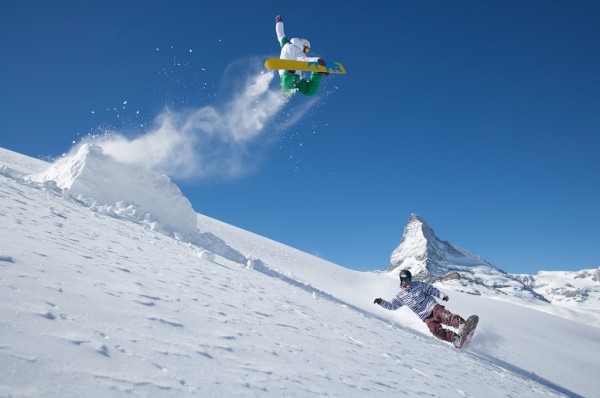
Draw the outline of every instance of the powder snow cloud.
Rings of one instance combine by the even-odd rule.
[[[160,172],[176,178],[191,179],[226,178],[235,178],[253,170],[256,166],[255,161],[257,157],[253,145],[268,131],[267,126],[289,100],[276,89],[268,89],[276,74],[272,72],[261,72],[249,77],[238,93],[234,93],[231,100],[219,107],[210,106],[184,111],[177,111],[167,108],[155,119],[153,126],[147,133],[132,139],[116,131],[101,139],[96,139],[96,143],[102,146],[104,152],[125,163],[134,164]],[[290,125],[290,120],[284,127]]]

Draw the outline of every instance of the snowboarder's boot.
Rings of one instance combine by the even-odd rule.
[[[458,335],[462,336],[464,328],[466,324],[466,322],[465,320],[461,318],[458,329],[457,334],[458,332]]]
[[[456,334],[454,339],[453,342],[452,342],[455,348],[460,348],[461,342],[461,336],[458,334]]]

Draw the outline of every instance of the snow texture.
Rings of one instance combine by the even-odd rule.
[[[235,227],[196,213],[192,228],[190,203],[166,177],[123,165],[93,147],[84,147],[51,165],[0,148],[0,396],[25,397],[73,397],[298,396],[382,397],[397,396],[484,397],[595,396],[599,390],[600,334],[591,311],[580,310],[566,315],[548,303],[504,300],[462,293],[442,284],[436,285],[451,297],[447,308],[464,316],[477,313],[481,319],[471,347],[461,352],[430,335],[422,322],[408,310],[386,311],[373,304],[374,297],[392,298],[399,287],[394,273],[352,271]]]

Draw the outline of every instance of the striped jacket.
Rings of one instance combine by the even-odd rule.
[[[408,287],[401,287],[401,289],[391,303],[383,299],[379,305],[389,310],[395,310],[405,305],[418,315],[421,320],[424,320],[431,315],[434,307],[438,304],[432,296],[443,298],[445,295],[432,285],[421,281],[416,281],[411,283]]]

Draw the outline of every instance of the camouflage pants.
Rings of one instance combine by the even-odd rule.
[[[427,318],[424,321],[433,335],[440,339],[451,342],[455,339],[456,333],[451,330],[443,328],[442,325],[450,326],[454,328],[458,328],[461,321],[465,321],[458,315],[456,315],[445,309],[445,307],[439,304],[434,307],[431,315]]]

